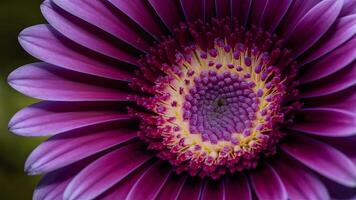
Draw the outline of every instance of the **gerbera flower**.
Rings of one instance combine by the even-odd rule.
[[[40,8],[50,25],[38,25],[26,29],[18,36],[22,47],[41,62],[26,65],[14,71],[8,78],[10,85],[20,92],[43,101],[22,110],[15,115],[8,126],[14,133],[24,136],[52,136],[33,151],[26,162],[26,171],[30,174],[45,174],[34,192],[34,199],[215,199],[261,199],[265,200],[351,198],[356,196],[356,132],[355,105],[356,1],[350,0],[214,0],[109,0],[97,1],[75,0],[46,0]]]

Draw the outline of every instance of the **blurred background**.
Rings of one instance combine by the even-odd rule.
[[[31,199],[33,190],[40,177],[34,176],[27,176],[23,169],[26,158],[34,147],[38,145],[43,138],[25,138],[14,135],[9,132],[7,128],[7,124],[12,115],[22,108],[37,101],[36,100],[25,97],[8,86],[6,82],[6,78],[11,71],[22,65],[36,60],[30,57],[20,46],[17,40],[17,36],[21,30],[29,26],[46,22],[41,15],[39,7],[42,0],[0,0],[0,90],[0,200],[24,200]]]

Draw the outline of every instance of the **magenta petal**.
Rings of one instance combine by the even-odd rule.
[[[98,1],[76,0],[52,0],[54,3],[69,13],[109,33],[121,40],[134,47],[142,51],[147,51],[150,45],[144,39],[143,35],[139,33],[136,27],[135,27],[122,17],[120,16],[106,5],[105,1]]]
[[[230,14],[231,7],[230,9],[231,1],[229,0],[215,0],[216,14],[217,18],[223,18],[232,16]]]
[[[340,16],[346,16],[350,15],[355,14],[356,10],[356,1],[352,0],[344,0],[344,4],[342,9],[340,13]]]
[[[286,143],[281,144],[282,149],[286,152],[291,156],[310,168],[314,170],[324,176],[336,182],[346,186],[352,187],[356,187],[356,168],[350,159],[341,152],[331,146],[308,137],[295,134],[289,137]]]
[[[40,144],[30,155],[27,160],[25,166],[26,171],[31,174],[35,174],[49,172],[83,159],[102,151],[126,142],[131,140],[137,137],[137,131],[121,128],[122,124],[116,125],[104,125],[88,127],[64,133],[57,135]]]
[[[300,60],[300,65],[304,65],[313,61],[325,55],[333,50],[348,40],[353,36],[355,35],[356,31],[356,14],[354,15],[346,16],[338,19],[333,26],[324,36],[309,52],[301,62]]]
[[[253,25],[260,26],[265,8],[267,7],[268,1],[253,1],[251,7],[249,19],[249,26]]]
[[[294,130],[311,134],[332,137],[340,137],[354,135],[356,132],[356,122],[355,115],[347,111],[340,110],[336,109],[318,108],[306,108],[301,111],[297,113],[297,119],[294,124],[286,128]]]
[[[337,0],[339,1],[331,0],[324,0],[319,3],[314,7],[300,20],[291,34],[288,38],[288,45],[293,51],[293,56],[296,57],[302,54],[306,50],[311,47],[314,43],[318,41],[334,22],[339,14],[341,10],[343,4],[343,0]]]
[[[232,177],[230,176],[225,179],[225,200],[235,200],[237,196],[239,200],[251,200],[252,198],[251,191],[249,183],[247,179],[243,174],[242,176],[234,177]]]
[[[200,200],[201,196],[201,192],[204,185],[203,186],[203,182],[200,178],[196,178],[188,177],[181,191],[177,200],[188,200],[186,199],[193,200]]]
[[[99,79],[95,77],[91,77],[61,68],[45,63],[34,63],[18,68],[9,75],[8,81],[11,86],[22,93],[35,98],[53,101],[97,101],[104,100],[108,101],[119,100],[128,100],[128,93],[119,89],[123,87],[120,83],[103,79]]]
[[[288,194],[288,198],[292,200],[315,200],[330,199],[328,192],[326,188],[320,180],[308,172],[300,166],[294,162],[285,158],[279,158],[273,162],[273,167],[279,175],[285,187]]]
[[[124,13],[128,16],[134,21],[138,24],[146,31],[151,34],[154,38],[158,39],[160,36],[164,35],[164,32],[160,26],[159,22],[149,6],[145,1],[141,0],[129,0],[131,1],[123,0],[110,0],[110,1],[113,5]]]
[[[34,200],[50,200],[63,199],[63,194],[66,188],[70,182],[81,170],[92,162],[96,158],[90,158],[85,160],[84,160],[71,165],[60,169],[49,173],[44,176],[40,181],[37,186],[34,192],[33,197]]]
[[[26,29],[21,32],[19,37],[19,41],[23,48],[33,56],[41,60],[51,64],[75,71],[112,79],[119,80],[123,80],[127,81],[132,80],[133,75],[121,69],[115,65],[120,65],[120,63],[111,63],[96,55],[90,54],[90,50],[78,46],[74,43],[58,33],[49,25],[38,25]]]
[[[268,165],[264,165],[264,166],[249,174],[251,179],[251,183],[259,199],[270,199],[287,200],[287,193],[285,188],[283,184],[278,175],[272,167]]]
[[[232,17],[237,19],[242,25],[246,26],[248,19],[249,14],[252,6],[252,0],[246,0],[242,1],[232,0],[231,3],[231,13]]]
[[[188,21],[194,21],[200,19],[200,20],[204,20],[205,16],[204,11],[204,0],[197,0],[193,1],[189,0],[180,0],[181,5],[186,19]]]
[[[225,197],[225,185],[223,179],[218,180],[220,181],[213,180],[209,179],[211,180],[206,180],[204,186],[201,196],[201,200],[223,200]]]
[[[304,85],[300,88],[301,93],[300,98],[308,98],[313,97],[322,96],[338,92],[355,85],[356,81],[355,76],[356,78],[356,63],[354,63],[349,66],[327,77]]]
[[[180,11],[180,5],[176,2],[178,1],[171,1],[153,0],[148,0],[156,12],[159,17],[160,17],[164,24],[168,27],[171,32],[173,32],[173,31],[181,21],[182,17],[181,18],[182,15]]]
[[[355,49],[356,42],[356,38],[353,38],[342,45],[330,53],[321,58],[314,63],[304,66],[304,70],[300,80],[301,83],[306,83],[320,79],[332,74],[345,67],[354,61],[356,56],[356,47]]]
[[[96,197],[104,192],[113,186],[118,182],[122,180],[136,169],[142,165],[150,159],[153,155],[147,152],[146,147],[143,146],[141,142],[135,142],[135,143],[124,146],[102,157],[91,164],[79,173],[70,183],[64,193],[64,199],[72,200],[75,199],[92,199]]]
[[[281,1],[269,0],[271,1],[267,1],[267,4],[263,12],[262,18],[261,21],[261,27],[262,27],[270,32],[273,32],[279,24],[283,18],[292,2],[292,0],[285,0]]]
[[[132,188],[127,197],[126,200],[137,200],[156,199],[156,198],[168,179],[170,175],[172,172],[171,166],[167,165],[162,161],[158,161],[149,168],[142,176],[132,187]]]
[[[156,200],[175,200],[177,199],[187,178],[187,176],[182,174],[178,174],[180,175],[173,173],[172,172],[169,178],[166,182],[165,184],[156,198]]]
[[[63,132],[87,126],[97,124],[113,121],[126,120],[131,118],[128,114],[120,113],[120,110],[116,110],[121,107],[115,103],[85,102],[41,102],[23,109],[14,115],[9,124],[9,127],[11,131],[17,134],[25,136],[45,136],[54,135]]]

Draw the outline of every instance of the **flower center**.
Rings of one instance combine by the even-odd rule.
[[[142,66],[138,77],[131,86],[149,94],[148,97],[137,97],[137,103],[151,112],[132,112],[141,119],[141,138],[149,143],[149,147],[158,151],[158,156],[163,159],[169,160],[178,172],[187,171],[192,175],[208,176],[217,178],[229,171],[233,172],[256,167],[258,159],[262,156],[273,154],[275,150],[275,145],[283,135],[279,130],[279,125],[285,121],[289,111],[293,109],[292,105],[284,106],[286,97],[294,96],[296,92],[292,79],[295,72],[293,67],[283,68],[285,60],[290,60],[288,56],[284,58],[281,50],[276,48],[278,41],[267,33],[257,29],[252,32],[245,32],[235,24],[235,28],[231,29],[229,20],[214,21],[210,27],[199,22],[187,25],[183,24],[176,31],[177,39],[167,39],[155,47],[150,54],[141,60]],[[189,32],[189,36],[183,36]]]

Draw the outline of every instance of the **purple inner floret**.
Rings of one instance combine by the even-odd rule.
[[[189,93],[185,98],[183,119],[189,120],[190,130],[191,134],[201,134],[203,141],[209,141],[215,145],[219,140],[230,141],[234,144],[238,144],[238,139],[230,137],[232,133],[242,133],[246,136],[250,135],[250,130],[256,117],[256,111],[258,111],[259,100],[256,94],[253,90],[255,84],[247,81],[237,75],[226,72],[222,74],[217,74],[216,71],[210,71],[206,73],[201,73],[200,77],[195,77],[195,87],[190,89]]]

